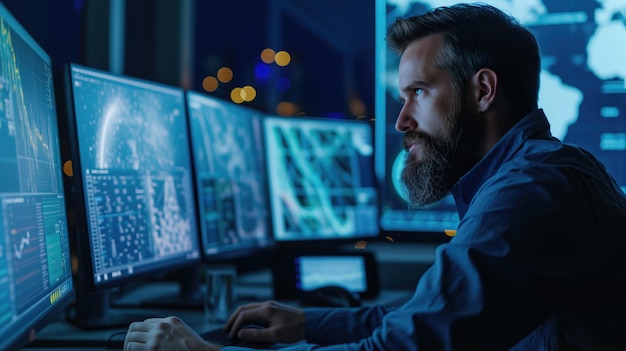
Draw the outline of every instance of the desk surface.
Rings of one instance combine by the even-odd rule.
[[[220,327],[221,325],[208,323],[205,318],[201,300],[192,301],[192,307],[188,304],[183,309],[174,306],[164,307],[137,308],[138,301],[152,300],[157,301],[170,301],[179,295],[180,284],[164,280],[163,282],[148,282],[126,290],[114,301],[117,307],[110,309],[110,317],[114,319],[124,316],[128,322],[115,328],[88,330],[66,321],[64,316],[51,323],[39,332],[34,343],[24,349],[41,351],[52,350],[105,350],[116,349],[106,347],[109,339],[114,340],[113,344],[122,345],[125,333],[130,322],[152,317],[178,316],[199,333]],[[410,298],[421,273],[428,268],[434,259],[435,245],[426,246],[420,245],[382,243],[372,245],[381,271],[381,292],[377,298],[363,301],[363,305],[376,304],[391,306],[400,305]],[[268,269],[239,276],[235,292],[238,304],[272,299],[271,273]],[[290,305],[298,306],[297,301],[279,301]],[[201,290],[200,298],[204,295]]]
[[[152,307],[148,308],[135,308],[137,301],[147,298],[164,300],[178,295],[179,283],[165,281],[163,282],[148,282],[126,292],[115,302],[119,307],[111,308],[109,312],[111,318],[127,317],[128,325],[131,321],[154,317],[178,316],[199,333],[220,327],[222,324],[211,324],[206,321],[202,307],[194,308],[177,308],[173,307],[161,308]],[[122,344],[127,326],[104,329],[85,329],[66,321],[64,316],[50,324],[39,332],[34,343],[24,350],[58,350],[62,349],[101,350],[120,349]],[[271,287],[269,283],[269,272],[259,272],[240,277],[235,292],[237,299],[237,304],[244,304],[249,302],[266,300],[272,297]],[[364,305],[372,304],[395,305],[409,298],[413,291],[401,290],[382,290],[376,299],[362,301]],[[296,306],[297,301],[279,301]]]

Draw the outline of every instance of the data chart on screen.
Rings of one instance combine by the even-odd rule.
[[[87,223],[89,234],[95,285],[109,281],[199,258],[199,249],[189,141],[183,89],[104,72],[78,65],[71,65],[71,85],[75,119],[79,160]]]
[[[378,235],[377,215],[378,211],[378,194],[373,169],[374,156],[373,135],[373,125],[369,121],[296,117],[272,117],[265,118],[265,129],[273,229],[276,240],[285,241],[316,240],[369,237]]]
[[[248,255],[273,243],[270,227],[269,205],[266,163],[263,139],[263,114],[255,110],[229,102],[195,92],[189,91],[187,95],[190,124],[200,216],[204,254],[207,260],[218,259],[226,255],[230,257]]]

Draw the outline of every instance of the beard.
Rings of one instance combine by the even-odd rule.
[[[453,176],[455,174],[454,169],[450,160],[450,156],[454,148],[453,144],[445,140],[437,140],[421,133],[413,132],[406,132],[405,137],[421,140],[425,151],[426,158],[422,160],[416,160],[414,156],[409,153],[406,154],[405,165],[401,175],[401,182],[409,202],[411,208],[419,208],[439,201],[449,194],[452,183],[456,181]]]
[[[405,193],[408,199],[410,208],[415,209],[438,202],[448,195],[452,187],[460,178],[459,160],[461,148],[470,151],[475,144],[475,127],[471,124],[476,122],[475,116],[465,115],[462,111],[467,111],[461,99],[456,99],[450,112],[446,117],[445,128],[445,136],[432,136],[416,131],[407,131],[404,136],[403,145],[407,145],[406,141],[419,141],[424,149],[425,159],[418,160],[410,153],[406,153],[405,165],[401,174],[401,182]]]

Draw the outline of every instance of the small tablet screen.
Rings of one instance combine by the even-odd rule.
[[[295,258],[296,280],[297,289],[303,291],[309,291],[323,286],[334,285],[341,286],[352,292],[360,293],[367,291],[367,274],[364,256],[352,255],[347,256],[300,256]]]

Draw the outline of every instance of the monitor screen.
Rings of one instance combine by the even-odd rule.
[[[516,6],[516,2],[483,1],[498,7],[516,17],[537,37],[542,57],[541,85],[539,93],[539,107],[544,109],[551,125],[552,134],[566,143],[578,144],[597,156],[626,192],[626,123],[621,111],[626,111],[626,94],[624,56],[616,54],[615,45],[626,37],[622,9],[615,1],[572,1],[530,2],[524,6]],[[389,235],[408,233],[402,239],[433,240],[445,240],[444,229],[457,229],[458,219],[455,204],[450,196],[436,204],[414,210],[410,209],[398,181],[404,155],[400,144],[401,134],[395,130],[394,124],[401,107],[397,101],[398,91],[398,59],[386,46],[384,37],[388,27],[397,17],[421,14],[434,7],[450,5],[451,1],[429,0],[398,1],[394,0],[376,0],[376,43],[378,55],[376,59],[376,115],[380,116],[376,122],[377,153],[376,174],[382,180],[380,228]]]
[[[239,257],[251,254],[273,244],[270,227],[269,207],[265,156],[263,142],[263,114],[246,107],[191,91],[187,91],[187,97],[196,183],[202,243],[205,261],[219,260]]]
[[[0,221],[0,232],[4,238],[0,245],[0,350],[19,349],[28,343],[34,335],[34,331],[54,319],[70,304],[74,297],[70,258],[69,244],[56,109],[50,58],[0,2],[0,120]]]
[[[361,293],[367,291],[367,273],[365,269],[365,257],[357,255],[333,256],[320,256],[305,255],[296,257],[295,262],[297,275],[296,286],[298,290],[307,291],[311,291],[321,287],[330,285],[341,286],[352,292]]]
[[[289,117],[265,116],[264,125],[273,232],[276,242],[291,242],[325,240],[347,240],[379,236],[377,181],[373,172],[374,161],[373,125],[370,121],[306,117]]]
[[[184,91],[178,88],[126,76],[118,75],[71,63],[69,71],[70,102],[73,108],[69,141],[72,145],[71,156],[74,163],[74,191],[76,227],[80,237],[88,237],[87,245],[81,243],[79,249],[79,262],[84,265],[93,290],[99,290],[144,276],[154,275],[199,262],[200,254]]]

